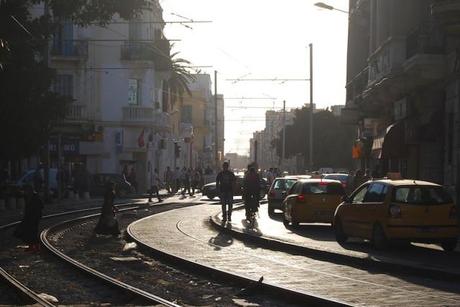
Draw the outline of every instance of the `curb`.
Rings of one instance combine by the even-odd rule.
[[[211,278],[217,279],[221,281],[224,280],[231,282],[235,282],[240,285],[250,288],[257,287],[257,290],[267,295],[277,295],[288,301],[297,303],[306,304],[310,306],[351,306],[346,303],[307,293],[295,291],[287,288],[268,283],[261,283],[257,280],[252,278],[246,277],[224,270],[217,269],[213,267],[206,265],[178,256],[171,254],[159,249],[150,246],[137,239],[131,231],[131,226],[143,219],[141,219],[129,225],[126,230],[126,233],[130,239],[136,243],[142,251],[158,259],[163,259],[169,263],[183,268],[201,275],[205,275]]]
[[[343,254],[336,252],[303,246],[287,242],[275,237],[267,236],[262,236],[251,233],[247,233],[238,228],[232,227],[226,227],[222,225],[222,221],[219,217],[220,213],[210,217],[210,224],[215,228],[243,241],[250,241],[272,250],[288,252],[294,254],[303,255],[318,260],[326,261],[338,264],[346,265],[355,267],[359,269],[367,269],[371,266],[378,267],[388,272],[392,272],[401,274],[408,273],[413,275],[458,282],[460,279],[460,273],[439,269],[428,268],[415,264],[403,263],[389,259],[377,259],[371,256],[367,257],[359,257]],[[237,210],[242,208],[240,206]]]

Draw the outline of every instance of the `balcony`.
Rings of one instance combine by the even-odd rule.
[[[128,123],[126,124],[143,125],[153,127],[163,131],[170,131],[170,118],[169,114],[165,113],[156,113],[154,107],[138,106],[127,106],[122,109],[123,122]]]
[[[82,121],[89,120],[89,118],[87,110],[86,105],[72,104],[70,104],[66,106],[66,110],[65,119],[75,121]]]
[[[431,7],[431,12],[432,16],[436,18],[441,24],[445,26],[447,31],[453,33],[460,34],[460,2],[457,0],[435,0]]]
[[[160,40],[153,41],[150,43],[132,42],[126,41],[121,47],[121,59],[128,61],[152,61],[154,64],[156,70],[163,71],[169,70],[171,66],[170,53],[170,45],[168,40],[162,39]]]
[[[369,68],[367,67],[360,72],[346,85],[347,93],[347,99],[346,104],[347,106],[354,105],[355,105],[360,102],[360,98],[363,93],[367,88],[369,76]]]
[[[54,42],[50,53],[51,55],[51,59],[54,60],[73,61],[77,61],[86,60],[88,56],[88,42],[86,41],[65,40],[58,42]]]
[[[432,25],[428,24],[421,27],[408,35],[406,41],[406,60],[403,65],[404,71],[407,75],[407,85],[409,89],[425,85],[433,81],[439,80],[444,77],[446,68],[443,41],[443,37]]]
[[[148,122],[152,122],[154,117],[154,111],[153,107],[131,106],[127,106],[129,107],[123,107],[123,121],[126,122],[137,123]]]
[[[371,86],[386,78],[390,78],[398,74],[402,71],[402,65],[406,59],[406,39],[403,37],[391,37],[381,45],[370,57],[368,61],[369,65],[369,74],[368,85]]]

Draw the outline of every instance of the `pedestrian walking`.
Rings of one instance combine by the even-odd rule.
[[[190,169],[187,169],[185,166],[182,170],[181,176],[182,184],[182,192],[181,192],[184,197],[186,192],[191,196],[190,181]]]
[[[39,224],[42,217],[43,203],[38,193],[34,189],[31,185],[26,185],[24,188],[25,205],[23,218],[21,222],[15,230],[14,235],[24,241],[28,246],[28,251],[39,251],[40,247],[39,242]]]
[[[100,217],[95,229],[95,234],[111,235],[116,236],[120,234],[119,225],[117,220],[115,216],[115,212],[117,212],[117,209],[114,205],[115,191],[115,184],[111,181],[107,182],[105,187],[104,202],[102,208]]]
[[[175,181],[174,193],[177,193],[179,190],[181,186],[181,173],[179,167],[176,167],[176,168],[173,174],[174,174],[174,183]]]
[[[173,186],[173,173],[170,168],[168,165],[164,174],[164,179],[165,187],[167,190],[169,194],[173,192],[174,187]]]
[[[149,197],[148,201],[151,202],[152,200],[152,196],[155,192],[157,199],[158,197],[158,202],[162,202],[162,200],[159,193],[161,186],[163,186],[163,183],[160,178],[159,174],[158,169],[155,168],[153,173],[151,176],[151,187],[149,191]]]
[[[231,221],[233,202],[233,192],[235,184],[236,178],[233,172],[229,170],[229,162],[224,162],[222,166],[223,170],[219,172],[216,178],[216,188],[220,198],[222,209],[222,222]]]
[[[196,169],[192,172],[191,181],[192,195],[194,195],[196,190],[201,190],[201,185],[200,187],[201,179],[201,174],[198,169]]]
[[[259,207],[260,191],[260,177],[254,165],[249,165],[247,171],[243,180],[243,198],[245,207],[246,215],[246,220],[251,221],[253,215],[257,212]]]

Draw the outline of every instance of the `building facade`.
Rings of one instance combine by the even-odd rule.
[[[348,3],[350,11],[347,74],[347,96],[346,107],[343,111],[343,120],[358,126],[357,142],[363,149],[358,166],[372,169],[382,174],[389,172],[399,172],[406,178],[422,179],[440,183],[454,189],[460,178],[460,141],[459,83],[460,71],[460,6],[458,1],[436,0],[409,0],[405,1],[387,0],[352,0]]]
[[[156,0],[151,2],[152,6],[135,19],[129,21],[114,17],[113,22],[104,27],[92,26],[82,28],[65,21],[52,40],[50,51],[50,66],[57,70],[57,80],[54,86],[56,92],[75,99],[68,107],[65,121],[57,126],[50,140],[51,167],[61,165],[71,174],[77,164],[84,166],[91,173],[121,173],[125,166],[135,171],[138,190],[145,191],[150,185],[151,173],[155,167],[163,171],[166,165],[173,165],[175,136],[173,132],[170,116],[171,110],[167,93],[166,81],[170,67],[170,43],[163,35],[164,25],[160,3]]]

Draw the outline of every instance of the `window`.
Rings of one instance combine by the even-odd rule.
[[[192,106],[190,105],[185,105],[187,106],[182,106],[181,111],[181,122],[184,123],[192,123]]]
[[[352,196],[351,201],[354,204],[359,204],[364,202],[364,198],[368,190],[369,186],[370,185],[366,185],[360,189]]]
[[[138,105],[139,103],[139,80],[135,79],[128,79],[128,104],[134,105]]]
[[[298,191],[301,185],[301,183],[296,182],[291,188],[288,193],[289,194],[293,194],[298,192],[295,191]]]
[[[278,179],[280,180],[276,180],[274,184],[274,189],[283,190],[287,190],[291,188],[294,184],[297,181],[293,179]]]
[[[55,93],[57,93],[63,96],[72,97],[73,97],[73,75],[67,74],[58,74],[54,83],[53,89]]]
[[[132,41],[138,41],[142,39],[142,23],[136,20],[130,20],[129,23],[129,40]]]
[[[399,187],[395,188],[392,197],[392,201],[400,203],[421,204],[433,205],[440,204],[452,203],[453,201],[449,194],[441,187],[431,186],[413,186],[409,187]]]
[[[365,196],[364,202],[383,202],[385,198],[388,188],[385,184],[379,183],[374,183],[369,185],[369,188]]]
[[[316,183],[308,183],[303,186],[302,194],[324,194],[341,195],[345,194],[343,188],[341,184],[335,183],[320,182]]]

